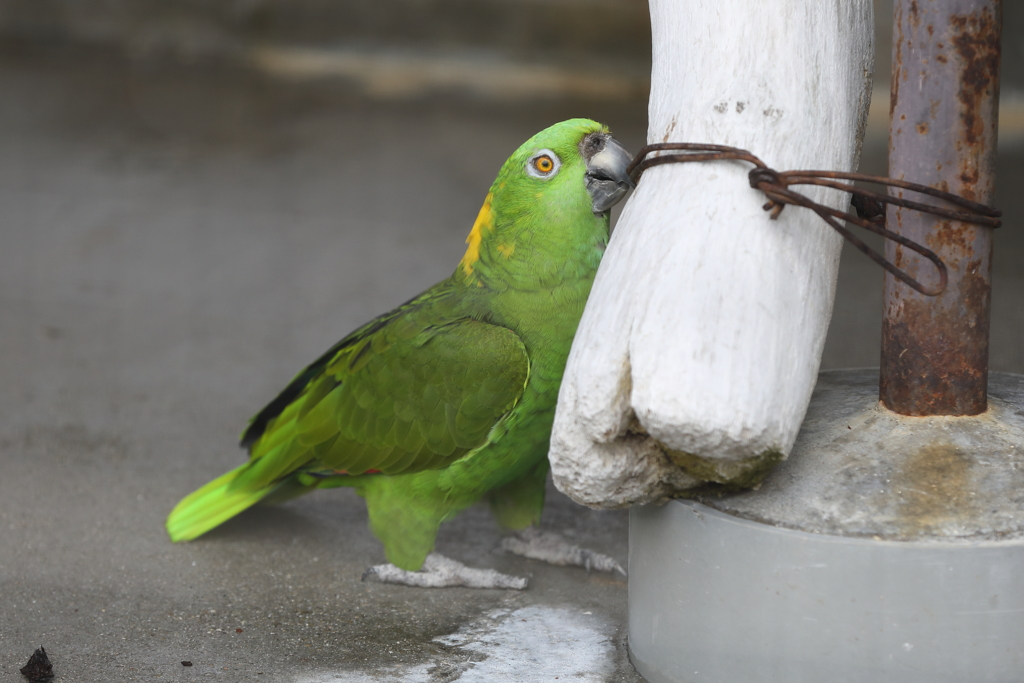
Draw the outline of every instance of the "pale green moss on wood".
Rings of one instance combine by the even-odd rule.
[[[771,469],[785,457],[781,451],[773,449],[739,460],[729,460],[705,458],[681,451],[664,448],[665,452],[673,462],[691,476],[706,482],[725,485],[731,488],[752,488],[759,484]]]

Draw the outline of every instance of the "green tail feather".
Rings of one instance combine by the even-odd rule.
[[[175,542],[191,540],[203,534],[255,504],[277,488],[276,484],[253,490],[241,490],[230,486],[240,472],[250,465],[247,463],[213,480],[181,500],[168,516],[166,528],[171,540]]]
[[[333,477],[315,477],[300,471],[262,488],[246,489],[238,487],[238,475],[252,465],[251,461],[220,476],[182,499],[167,518],[166,529],[173,542],[188,541],[200,536],[257,503],[277,504],[295,498],[317,488],[332,488],[340,486],[357,486],[361,478],[344,475]]]

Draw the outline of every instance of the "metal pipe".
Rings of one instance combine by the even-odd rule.
[[[890,118],[889,177],[919,182],[988,205],[993,195],[999,83],[1002,0],[895,0]],[[885,273],[880,388],[880,397],[886,408],[904,415],[974,415],[987,410],[987,396],[992,229],[890,206],[886,215],[889,229],[933,249],[949,267],[949,286],[938,298],[922,295]],[[931,263],[889,241],[886,246],[887,258],[926,285],[935,277]],[[912,193],[892,188],[897,197]]]

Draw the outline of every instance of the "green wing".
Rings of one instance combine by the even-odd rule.
[[[430,292],[356,330],[298,375],[250,424],[241,440],[250,450],[250,462],[217,478],[180,501],[167,519],[167,529],[173,541],[189,540],[207,532],[267,496],[284,498],[316,487],[319,480],[336,486],[339,474],[404,473],[444,467],[486,442],[491,429],[519,402],[529,376],[529,358],[519,335],[506,328],[465,317],[445,320],[445,297]]]
[[[296,378],[302,388],[290,388],[295,395],[273,418],[261,412],[252,424],[264,423],[255,439],[247,432],[251,445],[251,463],[234,479],[231,488],[253,490],[271,485],[299,468],[356,475],[371,471],[390,475],[444,467],[486,442],[490,429],[518,402],[528,379],[529,361],[523,341],[510,329],[467,318],[436,325],[436,313],[429,299],[422,305],[410,305],[361,329],[339,344],[329,359],[324,357]]]

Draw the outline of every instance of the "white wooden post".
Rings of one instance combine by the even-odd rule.
[[[748,163],[721,161],[659,166],[648,170],[624,209],[599,272],[568,362],[552,435],[550,457],[556,485],[579,502],[596,507],[615,507],[658,500],[706,481],[751,485],[792,448],[814,386],[832,305],[842,238],[810,211],[788,206],[775,221],[761,208],[766,198],[747,184]],[[748,149],[774,169],[856,170],[869,101],[872,70],[872,9],[870,0],[778,0],[764,4],[742,0],[651,0],[653,55],[648,142],[677,141],[725,144]],[[817,201],[842,209],[850,197],[838,191],[807,187],[801,190]]]

